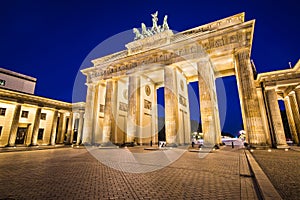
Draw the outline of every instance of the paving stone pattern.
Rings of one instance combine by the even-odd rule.
[[[272,150],[270,153],[266,150],[256,150],[252,153],[255,159],[268,177],[276,189],[283,199],[290,200],[300,200],[300,152],[295,151],[291,150],[290,151],[278,150]]]
[[[210,153],[204,158],[199,159],[199,153],[191,152],[186,152],[176,161],[170,165],[162,169],[153,172],[145,173],[127,173],[110,168],[104,165],[94,158],[84,149],[59,149],[51,150],[18,152],[0,153],[0,199],[241,199],[241,178],[239,170],[239,163],[240,151],[226,147],[220,150]]]

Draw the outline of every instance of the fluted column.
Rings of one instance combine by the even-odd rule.
[[[106,143],[110,141],[112,132],[112,111],[113,102],[114,86],[114,81],[112,80],[107,80],[106,86],[105,105],[104,110],[103,129],[103,142]]]
[[[94,122],[94,110],[95,92],[95,85],[93,84],[87,84],[88,88],[87,89],[86,101],[85,114],[85,118],[83,127],[82,143],[92,144],[92,138]]]
[[[157,143],[158,145],[158,114],[157,93],[157,89],[155,85],[154,88],[154,102],[153,104],[157,106],[153,106],[152,111],[152,125],[153,123],[152,130],[152,143],[153,145]]]
[[[32,136],[31,145],[37,145],[37,141],[39,128],[41,115],[41,107],[38,107],[36,111],[34,122],[32,133]]]
[[[166,140],[167,144],[171,145],[175,145],[177,142],[178,121],[178,98],[177,94],[176,71],[170,66],[165,66],[164,71],[164,82],[165,86],[164,90],[165,106],[165,128]]]
[[[58,126],[57,136],[56,143],[60,143],[59,144],[63,143],[65,130],[65,114],[61,112],[60,114]]]
[[[17,133],[19,120],[20,116],[21,108],[21,104],[17,104],[15,107],[13,118],[10,131],[9,140],[8,144],[9,146],[13,146],[15,145],[16,135]]]
[[[297,86],[299,87],[294,90],[295,91],[295,95],[298,107],[299,112],[300,110],[300,86]]]
[[[204,139],[204,146],[212,146],[221,143],[221,137],[220,122],[219,117],[217,100],[216,91],[214,72],[212,68],[211,63],[206,59],[202,59],[198,64],[198,81],[199,89],[200,109],[202,128]]]
[[[80,114],[78,126],[77,135],[76,145],[79,145],[81,142],[82,135],[83,129],[83,124],[84,120],[83,115],[84,117],[84,112],[83,110],[79,110],[79,114]]]
[[[139,110],[140,110],[139,106],[140,106],[139,102],[140,102],[138,97],[139,83],[139,77],[132,75],[134,76],[129,76],[128,93],[128,102],[127,121],[127,128],[126,141],[128,142],[132,142],[134,139],[139,137],[137,134],[138,121],[139,117]]]
[[[298,141],[298,145],[300,141],[300,118],[298,106],[295,94],[294,92],[293,92],[288,95],[289,96],[291,108],[294,120],[297,133]]]
[[[58,111],[59,110],[55,110],[53,116],[52,124],[52,128],[50,142],[51,145],[55,145],[55,141],[57,132],[56,133],[57,127]]]
[[[263,93],[263,89],[261,86],[260,88],[256,88],[258,97],[259,105],[262,117],[264,128],[264,130],[266,138],[267,143],[270,147],[272,145],[272,141],[270,131],[267,112],[267,101],[265,104],[265,99],[266,99],[264,94]]]
[[[278,102],[277,95],[275,89],[271,89],[266,91],[268,105],[273,129],[272,128],[275,141],[275,144],[277,148],[283,148],[287,147],[286,139],[280,111]]]
[[[295,123],[291,107],[290,99],[287,95],[284,99],[284,102],[287,116],[290,130],[291,135],[294,142],[294,143],[298,144],[299,143],[297,131],[295,124]]]
[[[250,61],[250,53],[248,49],[244,49],[235,53],[235,68],[237,80],[239,94],[242,112],[244,127],[246,131],[247,139],[248,143],[252,146],[266,146],[266,138],[263,125],[263,122],[259,106],[259,104],[254,81],[254,77],[253,72]]]
[[[66,143],[68,144],[72,143],[71,139],[73,132],[73,114],[74,113],[70,112],[69,120],[68,121],[67,134]]]

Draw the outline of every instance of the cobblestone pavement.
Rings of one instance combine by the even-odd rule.
[[[241,178],[239,170],[239,159],[241,151],[227,147],[220,150],[210,153],[204,158],[199,159],[199,153],[191,152],[186,152],[176,161],[170,165],[162,169],[153,172],[145,173],[127,173],[109,168],[101,163],[93,157],[84,149],[74,149],[70,148],[50,150],[23,152],[0,153],[0,199],[232,199],[241,199]]]
[[[266,150],[256,150],[252,153],[255,159],[268,177],[276,189],[283,199],[290,200],[294,199],[299,200],[300,198],[300,152],[295,151],[291,150],[287,151],[281,150],[274,150],[272,149],[271,153]]]

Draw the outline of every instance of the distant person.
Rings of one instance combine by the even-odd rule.
[[[194,148],[195,143],[195,139],[193,137],[192,139],[192,148]]]

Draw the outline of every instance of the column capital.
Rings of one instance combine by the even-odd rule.
[[[242,48],[234,49],[234,50],[233,54],[237,55],[235,54],[245,53],[249,54],[250,57],[250,52],[251,52],[249,48],[248,47],[244,47]]]
[[[300,85],[298,85],[294,90],[295,92],[299,92],[300,90]]]
[[[291,91],[287,96],[293,97],[295,95],[295,91]]]

